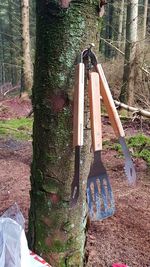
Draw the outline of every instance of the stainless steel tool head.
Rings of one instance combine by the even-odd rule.
[[[75,149],[75,158],[74,171],[74,175],[73,180],[71,186],[71,190],[70,207],[71,207],[75,206],[77,202],[79,195],[79,186],[80,170],[80,146],[76,146]]]
[[[133,162],[131,158],[129,150],[126,144],[125,139],[124,137],[119,137],[119,141],[122,147],[122,150],[125,157],[125,171],[128,181],[129,184],[131,185],[135,185],[136,181],[136,174]]]
[[[108,175],[104,166],[101,160],[101,151],[98,151],[94,152],[94,160],[92,164],[91,165],[90,171],[87,182],[87,200],[89,211],[89,213],[91,220],[102,220],[109,217],[113,215],[115,211],[115,207],[113,194],[109,180]]]

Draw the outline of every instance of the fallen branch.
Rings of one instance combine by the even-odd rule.
[[[150,112],[145,110],[129,106],[126,104],[120,102],[116,100],[114,100],[115,105],[118,107],[120,107],[130,112],[132,112],[137,115],[142,116],[149,118],[150,118]],[[103,100],[102,97],[101,98],[100,96],[101,100]]]
[[[145,110],[129,106],[116,100],[114,100],[114,103],[118,106],[116,107],[120,107],[128,111],[134,112],[134,115],[136,113],[138,115],[143,116],[149,118],[150,118],[150,112]]]

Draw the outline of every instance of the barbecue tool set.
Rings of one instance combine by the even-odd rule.
[[[125,171],[129,184],[135,184],[136,179],[136,175],[133,163],[125,141],[125,134],[117,111],[104,73],[101,64],[99,64],[95,55],[91,49],[92,45],[80,53],[80,62],[76,65],[75,72],[74,104],[73,117],[73,145],[75,149],[75,161],[73,181],[71,187],[71,195],[70,206],[72,207],[76,205],[78,199],[79,193],[80,167],[80,151],[83,144],[84,111],[84,91],[85,71],[88,71],[88,92],[90,108],[91,131],[92,139],[93,161],[90,167],[90,171],[87,180],[87,191],[86,189],[89,213],[91,220],[103,220],[103,219],[113,215],[115,211],[115,207],[112,189],[110,184],[108,175],[101,159],[102,143],[101,109],[100,97],[101,95],[105,106],[112,126],[117,138],[119,139],[125,159]]]

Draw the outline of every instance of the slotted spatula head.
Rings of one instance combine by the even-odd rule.
[[[89,82],[88,86],[90,109],[91,130],[92,134],[92,145],[94,153],[94,160],[91,166],[87,181],[87,200],[89,209],[89,213],[91,220],[101,220],[108,217],[113,215],[115,210],[114,206],[114,202],[113,195],[111,187],[108,176],[102,162],[101,157],[102,142],[101,123],[100,99],[99,76],[97,72],[92,72],[89,76]]]
[[[89,213],[91,220],[102,220],[109,217],[113,215],[115,211],[115,207],[113,194],[109,180],[108,175],[105,168],[102,163],[101,158],[101,153],[100,151],[96,151],[95,153],[94,151],[94,160],[92,164],[91,165],[90,172],[87,181],[87,200],[89,209]]]

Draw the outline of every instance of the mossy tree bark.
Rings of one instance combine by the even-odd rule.
[[[69,208],[70,191],[74,170],[74,161],[72,145],[72,101],[74,78],[74,69],[76,57],[81,50],[87,47],[90,42],[96,43],[95,52],[98,51],[99,40],[98,39],[98,1],[92,0],[72,1],[67,9],[62,9],[59,1],[53,0],[37,0],[37,35],[35,67],[34,75],[33,98],[34,117],[33,136],[33,159],[31,173],[31,201],[28,236],[30,247],[44,257],[54,266],[83,266],[85,239],[85,232],[87,212],[86,203],[86,195],[85,191],[90,159],[91,159],[90,148],[90,131],[84,130],[84,146],[82,151],[80,195],[78,203],[76,207],[72,209]],[[85,126],[88,119],[88,112],[85,113]],[[87,102],[85,106],[87,111]]]

